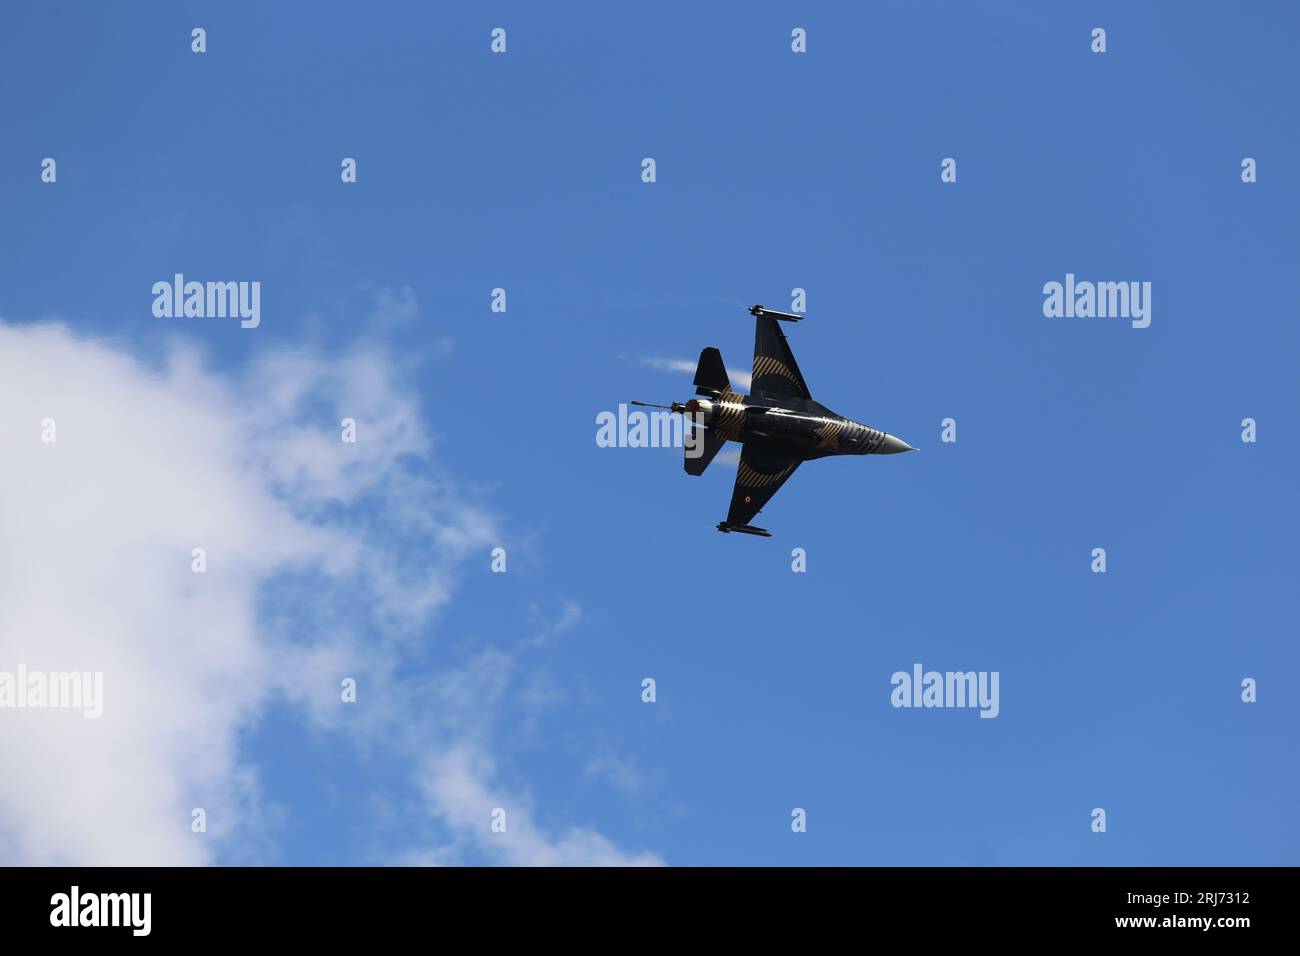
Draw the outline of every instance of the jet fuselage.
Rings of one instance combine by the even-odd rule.
[[[787,397],[776,399],[741,394],[726,390],[713,399],[702,398],[688,400],[683,406],[684,413],[726,440],[742,442],[755,438],[778,442],[797,452],[803,461],[834,455],[892,454],[913,449],[895,436],[837,414],[814,401]]]

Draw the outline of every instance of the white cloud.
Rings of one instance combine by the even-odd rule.
[[[643,790],[648,784],[647,776],[640,769],[635,760],[607,753],[589,760],[583,773],[589,778],[604,780],[616,789],[628,794],[634,794]]]
[[[601,834],[589,828],[571,828],[555,836],[544,832],[536,825],[532,804],[525,796],[495,788],[485,783],[497,777],[493,760],[480,748],[466,743],[445,752],[429,765],[424,787],[432,809],[460,835],[462,842],[472,842],[476,849],[503,864],[521,866],[662,866],[662,859],[651,853],[628,855]],[[444,849],[432,855],[414,855],[408,862],[439,863],[454,862],[457,858]],[[499,809],[505,811],[505,832],[492,831],[493,813]]]
[[[59,325],[0,327],[0,640],[0,667],[104,672],[104,713],[97,721],[69,711],[0,709],[0,864],[181,865],[211,863],[222,838],[247,842],[266,813],[255,776],[238,749],[239,733],[256,723],[272,693],[287,692],[326,726],[337,723],[339,675],[366,672],[375,683],[392,683],[396,643],[418,633],[452,595],[457,570],[470,554],[481,558],[497,537],[493,518],[465,501],[434,468],[417,407],[395,364],[379,350],[358,347],[336,357],[279,351],[235,375],[214,372],[193,349],[174,345],[161,368],[150,368],[117,347],[75,335]],[[408,740],[432,812],[452,822],[463,818],[466,796],[491,787],[495,765],[466,757],[481,739],[480,716],[466,698],[459,723],[444,721],[438,734]],[[605,837],[583,830],[553,838],[527,825],[526,814],[509,860],[609,862],[621,856]],[[346,626],[329,627],[331,596],[340,590],[385,626],[378,646],[362,646]],[[391,705],[359,731],[383,735],[409,722],[410,695],[394,684]],[[302,612],[268,621],[259,604],[271,584],[275,600]],[[480,679],[508,680],[510,659],[488,656]],[[357,419],[358,443],[340,442],[341,417]],[[206,810],[208,833],[191,833],[191,808]],[[191,549],[206,549],[207,573],[191,572]],[[441,678],[444,695],[471,693],[452,675]],[[45,419],[55,420],[56,442],[40,440]]]
[[[449,845],[417,849],[404,854],[397,862],[409,865],[453,865],[464,861],[468,852],[500,864],[519,866],[659,866],[664,862],[656,853],[627,853],[590,827],[572,827],[553,834],[537,824],[535,803],[527,792],[501,784],[492,742],[496,712],[518,666],[514,655],[493,649],[480,653],[459,671],[445,673],[419,693],[425,712],[436,716],[419,724],[410,742],[418,747],[420,739],[447,741],[441,746],[425,742],[426,757],[416,777],[431,814],[442,823],[451,840]],[[493,814],[498,808],[505,811],[506,828],[503,833],[492,830]],[[575,624],[579,613],[566,607],[562,620]]]
[[[580,606],[572,600],[566,600],[558,617],[552,620],[545,616],[539,607],[534,605],[530,610],[538,632],[527,642],[532,646],[544,646],[551,640],[572,630],[582,620],[582,611]]]

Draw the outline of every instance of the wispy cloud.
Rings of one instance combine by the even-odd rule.
[[[602,780],[621,792],[630,795],[639,793],[645,789],[649,782],[647,775],[633,759],[609,754],[603,754],[590,760],[583,771],[588,778]]]
[[[532,803],[527,797],[488,783],[496,777],[495,761],[487,752],[471,745],[463,745],[444,753],[429,765],[425,782],[425,793],[433,812],[450,824],[461,845],[468,843],[497,862],[519,866],[657,866],[664,861],[651,853],[627,854],[598,832],[588,827],[574,827],[553,835],[536,826]],[[429,851],[411,853],[404,862],[435,864],[459,862],[456,848],[439,847]],[[495,818],[505,829],[492,829]]]
[[[315,726],[358,739],[394,742],[429,800],[426,809],[447,824],[449,846],[427,854],[459,854],[479,836],[455,830],[478,820],[477,796],[491,794],[517,808],[511,841],[483,845],[485,854],[507,862],[642,863],[590,829],[549,834],[533,824],[527,792],[496,796],[498,765],[488,758],[494,706],[516,675],[511,653],[481,647],[468,666],[411,679],[398,674],[407,648],[421,645],[436,614],[451,601],[466,561],[481,560],[498,537],[497,518],[462,495],[436,460],[402,367],[381,349],[360,343],[336,353],[277,351],[234,373],[213,371],[195,348],[177,342],[159,368],[146,365],[118,346],[78,336],[60,325],[15,326],[0,322],[0,499],[5,502],[0,546],[0,670],[103,671],[103,718],[50,710],[0,710],[6,772],[0,776],[0,864],[188,865],[214,862],[224,845],[255,856],[247,837],[273,810],[239,741],[261,721],[274,694],[285,694]],[[341,677],[356,677],[371,705],[351,711],[339,699]],[[542,630],[552,637],[576,625],[582,612],[572,603]],[[405,294],[378,304],[407,315],[414,304]],[[430,692],[444,704],[437,722],[424,721]],[[191,832],[191,809],[206,811],[207,833]],[[341,441],[342,419],[356,420],[357,442]],[[192,571],[193,549],[204,548],[206,571]]]
[[[543,614],[540,608],[535,605],[530,608],[530,612],[535,622],[536,632],[528,643],[534,646],[541,646],[569,631],[579,623],[582,618],[582,611],[580,606],[572,600],[566,600],[558,616],[552,619]]]

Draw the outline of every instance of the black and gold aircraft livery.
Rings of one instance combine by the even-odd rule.
[[[717,525],[718,530],[771,537],[769,531],[749,524],[803,462],[832,455],[894,454],[915,449],[895,436],[843,417],[813,400],[778,321],[800,321],[803,316],[772,311],[756,305],[749,310],[757,319],[750,395],[738,394],[732,387],[718,348],[702,349],[694,381],[698,398],[665,406],[636,401],[631,404],[663,408],[685,415],[689,428],[703,428],[702,438],[694,429],[686,444],[685,470],[689,475],[700,476],[727,440],[742,443],[739,466],[727,519]]]

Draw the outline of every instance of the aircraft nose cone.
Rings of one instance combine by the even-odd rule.
[[[914,450],[914,448],[895,436],[887,434],[876,454],[894,454]]]

